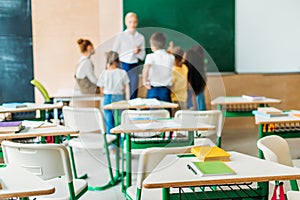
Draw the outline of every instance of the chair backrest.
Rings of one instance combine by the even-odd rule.
[[[257,146],[263,153],[265,159],[274,162],[289,166],[293,166],[292,160],[290,152],[289,146],[286,140],[279,136],[275,135],[270,135],[272,136],[267,136],[262,138],[257,141]]]
[[[193,121],[195,121],[195,123],[200,123],[198,124],[204,123],[209,125],[213,125],[215,126],[215,130],[203,131],[197,131],[200,132],[202,136],[207,136],[215,134],[219,137],[221,137],[222,130],[223,120],[222,112],[219,110],[212,110],[200,111],[180,110],[175,113],[174,118],[182,120]]]
[[[36,87],[41,93],[43,97],[45,102],[49,102],[50,101],[50,97],[47,91],[43,85],[38,81],[34,79],[33,81],[32,79],[30,83]]]
[[[65,176],[69,184],[73,181],[73,178],[71,169],[69,156],[67,148],[63,145],[59,144],[30,144],[18,143],[7,141],[3,141],[1,144],[5,163],[15,165],[22,167],[38,176],[43,179],[46,180],[59,177],[60,176]]]
[[[175,154],[190,153],[190,151],[193,146],[184,146],[186,147],[181,147],[161,148],[150,148],[143,150],[140,156],[139,161],[138,169],[137,182],[137,188],[142,189],[142,184],[144,180],[153,170],[166,155],[171,154]]]
[[[90,132],[97,132],[97,131],[104,134],[106,129],[104,120],[103,115],[100,110],[96,108],[92,108],[74,107],[64,106],[63,108],[63,112],[65,125],[76,129],[81,133]]]
[[[125,110],[122,112],[121,119],[121,123],[127,123],[132,119],[136,118],[136,119],[140,118],[141,119],[148,119],[165,118],[170,118],[170,112],[164,109],[160,109],[158,110]]]

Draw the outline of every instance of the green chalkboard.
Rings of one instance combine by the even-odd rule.
[[[34,101],[34,89],[30,82],[33,78],[33,63],[32,40],[31,2],[32,0],[2,0],[0,3],[0,104],[5,102],[30,101]]]
[[[136,12],[139,18],[139,30],[143,35],[144,33],[147,43],[151,34],[151,29],[145,29],[145,27],[161,27],[163,32],[167,35],[168,41],[172,40],[175,44],[180,46],[186,50],[187,49],[197,42],[202,45],[213,60],[208,59],[208,65],[207,70],[210,72],[220,71],[221,72],[234,72],[234,35],[235,7],[234,0],[143,0],[139,1],[135,0],[123,0],[123,11],[124,17],[127,12]],[[181,35],[187,36],[190,38],[177,37]],[[214,63],[216,64],[217,68],[215,67]]]

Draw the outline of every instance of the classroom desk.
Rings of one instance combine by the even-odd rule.
[[[270,135],[278,135],[284,138],[300,138],[300,117],[294,117],[291,111],[288,116],[274,117],[269,117],[271,118],[266,117],[256,114],[255,117],[255,124],[258,125],[258,139]],[[263,159],[263,155],[261,151],[259,151],[259,157]]]
[[[31,103],[27,102],[24,104],[28,105],[26,107],[18,108],[11,108],[0,106],[0,113],[4,114],[5,113],[14,113],[27,112],[31,112],[39,110],[43,111],[47,110],[51,110],[55,109],[62,108],[63,105],[59,103],[51,104],[43,104]],[[56,112],[56,118],[58,117]]]
[[[231,155],[231,161],[225,163],[237,173],[234,175],[206,176],[196,175],[186,168],[188,164],[193,161],[200,161],[195,157],[178,158],[177,155],[168,155],[163,159],[143,182],[143,188],[162,188],[162,199],[180,199],[180,195],[186,199],[236,199],[240,199],[250,197],[257,199],[268,199],[268,181],[299,179],[300,177],[300,168],[294,168],[257,158],[237,152],[229,152]],[[207,190],[209,186],[216,186],[204,192],[198,191],[194,192],[188,188],[198,186],[204,186]],[[170,188],[178,188],[179,193],[170,193]],[[253,189],[251,182],[261,182],[257,185],[257,189]],[[236,185],[240,185],[239,189]]]
[[[92,101],[99,102],[99,106],[101,105],[101,101],[102,103],[104,97],[101,97],[100,94],[84,94],[79,91],[80,90],[68,89],[62,89],[53,95],[53,102],[56,103],[62,101]],[[58,110],[56,109],[54,109],[54,117],[57,117],[53,119],[56,121],[58,120]]]
[[[26,125],[29,124],[25,121],[21,124],[25,126],[25,129],[22,130],[18,133],[12,133],[0,134],[0,141],[5,140],[19,139],[23,139],[35,137],[46,136],[56,136],[67,135],[78,134],[78,130],[69,127],[58,125],[53,124],[53,126],[51,127],[47,127],[35,128],[27,126],[26,128]]]
[[[281,103],[281,100],[277,99],[269,98],[265,98],[261,100],[257,100],[253,101],[239,96],[233,97],[235,96],[228,96],[224,97],[223,95],[212,100],[211,103],[212,106],[217,106],[218,110],[220,110],[223,112],[223,116],[226,117],[238,117],[249,116],[253,116],[252,111],[257,109],[259,107],[265,107],[269,105],[270,104],[277,104]]]
[[[216,128],[213,126],[204,124],[194,123],[190,121],[183,121],[173,119],[169,119],[165,120],[153,120],[148,122],[142,123],[130,123],[122,124],[110,130],[112,134],[118,134],[125,133],[126,141],[126,189],[131,185],[131,132],[136,134],[146,132],[157,132],[188,131],[188,139],[169,140],[169,139],[163,141],[159,141],[159,145],[171,147],[172,146],[184,146],[193,145],[194,139],[194,131],[200,131],[213,130]],[[122,186],[122,190],[124,190],[123,185]],[[120,143],[123,144],[123,141]]]
[[[23,198],[27,199],[27,197],[32,196],[44,195],[51,194],[55,192],[55,187],[45,182],[45,181],[31,173],[17,166],[1,164],[0,169],[0,180],[3,188],[1,189],[0,190],[0,197],[1,199],[6,198],[11,198],[16,197]]]

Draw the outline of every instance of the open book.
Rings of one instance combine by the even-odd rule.
[[[197,147],[193,147],[191,150],[191,154],[192,153],[201,161],[217,161],[215,160],[222,161],[230,161],[230,157],[231,155],[224,150],[216,146],[201,146]]]
[[[150,106],[159,106],[160,104],[160,102],[155,98],[148,98],[144,99],[140,98],[134,98],[136,99],[132,99],[128,101],[129,105],[134,106],[141,106],[145,105]]]
[[[189,164],[187,166],[189,170],[193,171],[194,174],[199,175],[197,174],[204,176],[226,175],[232,175],[237,173],[222,161],[209,161],[207,162],[192,162]]]
[[[263,96],[256,96],[252,95],[254,96],[248,95],[242,95],[242,98],[253,101],[256,101],[265,99],[265,97]]]

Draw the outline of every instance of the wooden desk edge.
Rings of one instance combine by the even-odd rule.
[[[35,191],[29,192],[18,192],[11,194],[1,194],[1,191],[0,194],[0,198],[7,198],[20,197],[18,198],[27,197],[33,196],[44,195],[53,194],[55,191],[55,187],[53,187],[51,188],[37,191],[33,192]]]
[[[300,178],[300,174],[298,175],[288,175],[276,176],[264,177],[238,178],[234,178],[219,180],[213,180],[193,181],[189,181],[182,183],[182,182],[162,183],[143,183],[143,187],[151,189],[152,188],[162,188],[181,187],[199,186],[212,185],[225,184],[232,183],[236,184],[240,183],[251,182],[263,182],[279,180],[296,180]]]
[[[132,133],[132,132],[136,133],[141,132],[157,132],[174,131],[201,131],[214,130],[216,129],[211,127],[207,128],[177,128],[171,127],[169,128],[153,129],[136,130],[129,130],[123,131],[122,129],[116,128],[111,129],[110,132],[114,134],[128,133]]]
[[[283,102],[280,100],[276,101],[268,102],[257,101],[245,102],[211,102],[211,105],[227,105],[242,104],[277,104]]]

